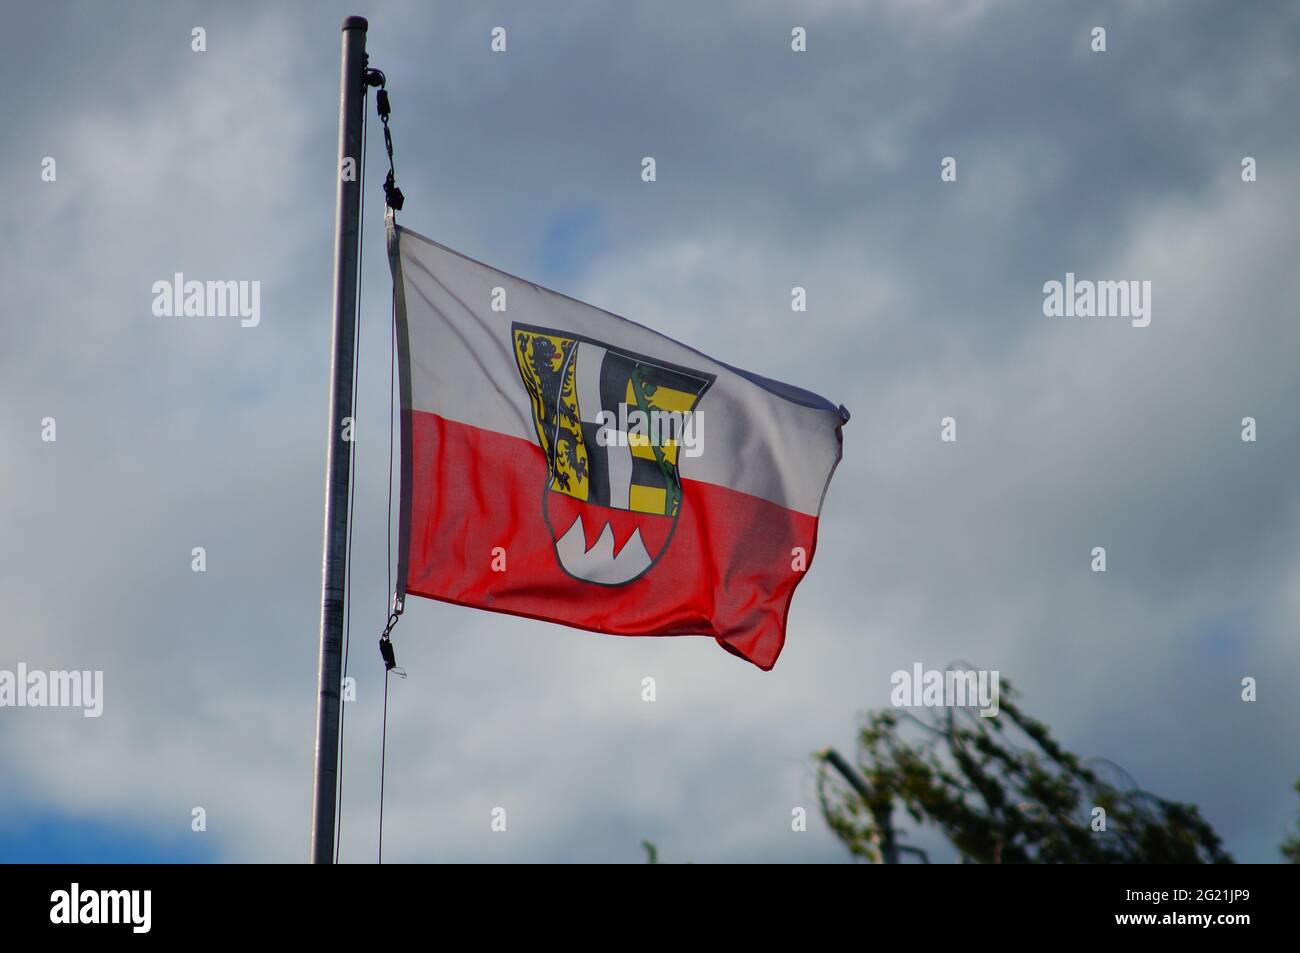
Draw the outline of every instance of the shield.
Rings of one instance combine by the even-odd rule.
[[[592,583],[614,586],[629,583],[647,572],[666,550],[685,501],[679,471],[682,455],[698,451],[703,425],[697,406],[715,376],[664,362],[566,332],[513,323],[512,336],[517,364],[529,398],[538,442],[548,464],[543,495],[543,514],[551,533],[558,564],[571,576]]]

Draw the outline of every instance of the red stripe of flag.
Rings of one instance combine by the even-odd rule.
[[[772,669],[784,643],[785,621],[793,593],[812,558],[816,540],[817,518],[732,489],[683,478],[683,500],[675,527],[665,517],[662,530],[642,526],[644,536],[669,532],[673,535],[661,557],[641,577],[619,586],[599,586],[570,577],[560,566],[543,509],[548,475],[546,459],[536,443],[414,410],[409,415],[411,456],[410,519],[407,592],[453,603],[561,623],[583,629],[622,635],[707,635],[764,670]],[[637,524],[632,513],[608,511],[619,549]],[[581,505],[562,494],[550,493],[554,504],[578,512]],[[493,571],[496,546],[505,552],[506,572]],[[589,549],[602,527],[584,525]],[[658,539],[645,539],[651,553],[659,552]],[[795,569],[797,548],[806,554]]]

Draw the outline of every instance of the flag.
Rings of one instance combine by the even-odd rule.
[[[818,395],[726,365],[634,322],[489,267],[390,222],[388,242],[394,280],[402,418],[399,598],[409,594],[617,635],[704,635],[767,671],[781,652],[792,594],[812,562],[822,501],[841,452],[841,429],[849,413]]]

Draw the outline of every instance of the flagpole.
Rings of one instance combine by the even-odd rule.
[[[336,210],[334,248],[333,321],[329,423],[327,447],[322,588],[312,838],[312,863],[333,863],[334,855],[340,720],[345,579],[347,567],[348,494],[351,476],[350,444],[344,440],[344,421],[352,416],[359,245],[361,183],[359,177],[364,116],[366,19],[352,15],[342,21],[342,42]]]

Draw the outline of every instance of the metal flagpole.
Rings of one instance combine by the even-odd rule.
[[[324,544],[313,811],[312,860],[316,864],[333,862],[340,723],[342,648],[351,454],[344,438],[344,424],[352,415],[355,343],[354,322],[357,297],[361,183],[359,177],[364,116],[366,19],[351,15],[342,22],[342,49],[334,254],[333,325],[325,495]]]

